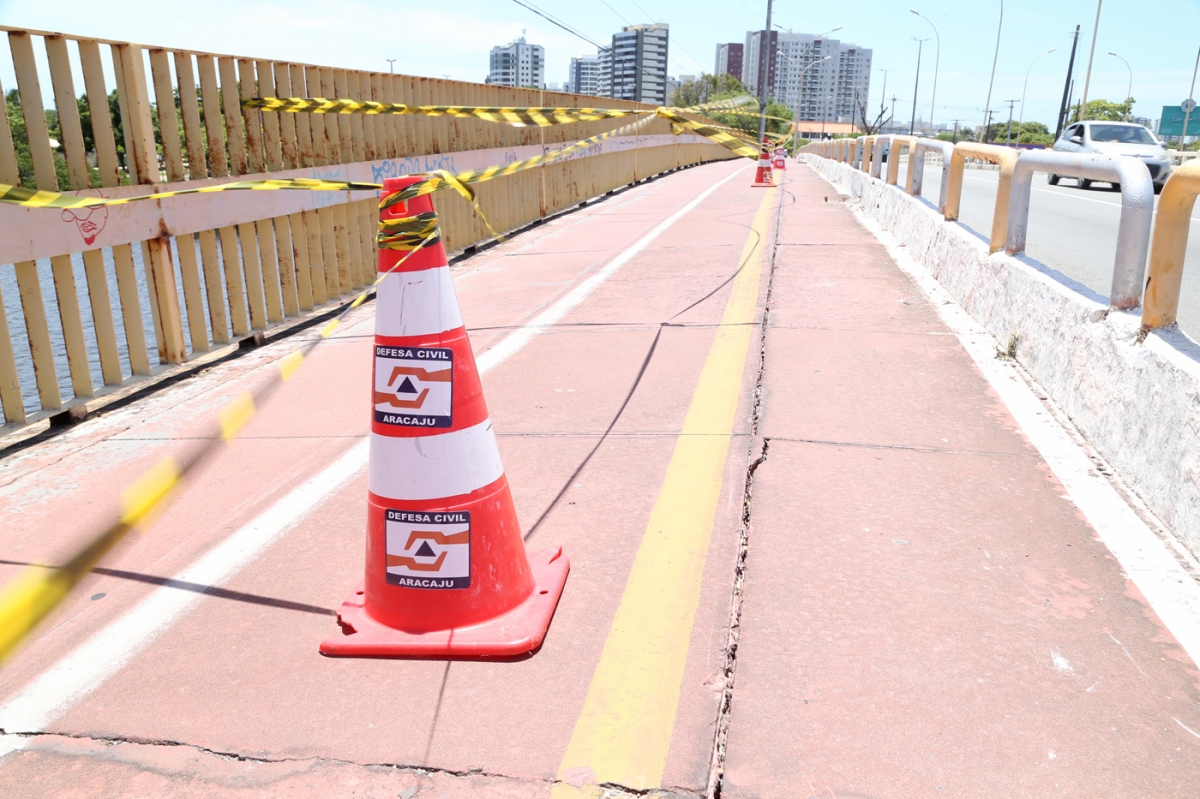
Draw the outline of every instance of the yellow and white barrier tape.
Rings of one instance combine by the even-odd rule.
[[[386,276],[397,269],[418,250],[440,240],[437,216],[431,212],[381,222],[378,236],[380,248],[409,251],[392,268],[381,274],[334,318],[321,328],[318,337],[279,360],[277,375],[256,389],[242,393],[217,413],[214,437],[185,459],[167,456],[150,468],[121,494],[121,515],[117,521],[82,547],[60,567],[30,566],[0,589],[0,662],[6,660],[37,625],[56,608],[111,549],[133,529],[145,525],[163,509],[174,490],[192,470],[215,453],[222,442],[232,441],[271,395],[298,370],[307,355],[337,329],[347,314],[361,305]]]
[[[343,99],[258,97],[241,100],[244,109],[289,113],[446,116],[457,118],[473,118],[516,126],[545,127],[563,124],[656,113],[656,109],[610,109],[596,108],[415,105]],[[749,95],[675,110],[693,113],[710,110],[736,108],[754,101]]]

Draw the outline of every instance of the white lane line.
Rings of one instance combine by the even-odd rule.
[[[481,375],[502,363],[525,346],[531,340],[556,322],[586,299],[594,290],[681,218],[696,207],[721,186],[744,172],[743,167],[710,187],[686,205],[661,222],[591,276],[582,282],[552,305],[521,328],[511,333],[477,358],[477,368]]]
[[[994,357],[1000,343],[966,312],[926,268],[912,258],[896,238],[863,212],[854,210],[856,217],[884,244],[896,264],[920,287],[997,393],[1034,447],[1064,486],[1071,501],[1076,505],[1157,615],[1195,663],[1200,664],[1200,585],[1107,480],[1095,474],[1092,462],[1014,369]]]
[[[131,610],[99,631],[32,681],[0,709],[0,756],[24,747],[27,738],[10,733],[35,733],[44,731],[48,725],[116,673],[203,598],[204,594],[172,588],[172,582],[215,586],[229,579],[271,545],[282,533],[363,468],[367,462],[368,441],[358,443],[329,466],[276,502],[272,506],[228,537],[198,561],[149,594]]]
[[[45,671],[0,708],[0,757],[25,747],[29,739],[17,733],[39,733],[122,668],[203,598],[203,594],[175,589],[171,583],[218,585],[234,576],[291,526],[365,466],[368,458],[368,441],[361,441],[333,463],[220,543],[208,554],[144,598],[134,608],[92,636]],[[525,326],[513,332],[477,360],[479,373],[490,370],[524,347],[535,336],[581,302],[606,279],[715,190],[745,170],[740,168],[696,197]]]

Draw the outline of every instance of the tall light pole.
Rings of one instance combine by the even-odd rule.
[[[765,111],[767,104],[767,84],[769,73],[770,38],[772,25],[771,21],[773,0],[767,0],[766,22],[760,42],[761,55],[759,69],[759,92],[760,114],[758,138],[760,143],[765,136],[766,122]]]
[[[1116,57],[1123,61],[1126,66],[1129,73],[1129,79],[1127,87],[1127,92],[1125,96],[1127,102],[1132,96],[1132,69],[1128,61],[1114,51],[1108,51],[1108,55]],[[1130,105],[1130,116],[1132,116],[1132,102]]]
[[[799,73],[797,94],[796,119],[796,131],[798,139],[798,126],[803,90],[802,80],[805,74],[808,70],[817,64],[831,59],[832,56],[826,56],[822,58],[811,62],[803,67]],[[781,51],[778,53],[798,67],[802,66],[797,61]],[[824,124],[824,117],[822,121]]]
[[[386,59],[389,64],[389,73],[393,75],[394,64],[397,59]]]
[[[928,38],[923,39],[915,37],[909,37],[918,42],[918,58],[915,83],[914,86],[914,96],[912,114],[910,125],[909,136],[913,135],[915,124],[915,118],[917,103],[921,57],[923,42],[928,40]]]
[[[890,69],[885,69],[879,68],[879,71],[884,72],[884,77],[881,98],[881,115],[884,110],[886,105],[886,87],[887,75]]]
[[[936,40],[935,70],[931,100],[931,110],[929,122],[930,133],[932,133],[933,129],[933,119],[935,108],[937,79],[940,63],[940,35],[937,30],[935,25],[930,20],[915,9],[910,9],[911,13],[923,19],[930,24],[934,31]]]
[[[1049,54],[1054,52],[1058,49],[1056,47],[1051,49],[1034,59],[1029,66],[1024,83],[1021,101],[1021,108],[1018,126],[1018,142],[1020,134],[1023,129],[1023,119],[1025,100],[1028,81],[1031,70],[1037,61]]]
[[[986,135],[991,113],[990,108],[990,99],[993,87],[1002,29],[1004,7],[1003,0],[1000,0],[1000,18],[998,28],[995,52],[987,97],[985,104],[985,121],[978,140],[982,143]]]
[[[1102,6],[1102,0],[1098,0],[1096,19],[1093,32],[1093,38],[1089,58],[1088,65],[1080,108],[1079,120],[1082,121],[1086,118],[1086,108],[1088,95],[1096,41],[1098,37],[1098,28]]]

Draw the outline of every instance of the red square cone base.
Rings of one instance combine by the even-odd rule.
[[[386,626],[372,618],[365,609],[362,584],[343,602],[338,614],[338,620],[346,635],[321,642],[320,653],[332,656],[373,656],[378,657],[467,658],[512,657],[531,653],[542,644],[566,581],[570,565],[560,546],[528,553],[534,584],[533,592],[522,604],[492,619],[467,627],[420,633],[412,633]]]

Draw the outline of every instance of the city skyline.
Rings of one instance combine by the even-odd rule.
[[[516,39],[527,28],[527,40],[546,47],[546,82],[564,84],[571,57],[593,54],[595,45],[558,28],[517,3],[463,0],[452,13],[429,8],[405,13],[405,41],[383,36],[364,36],[356,20],[377,18],[390,8],[374,0],[349,0],[332,11],[327,4],[304,0],[286,4],[213,1],[209,13],[174,27],[149,0],[126,0],[117,15],[111,4],[65,0],[50,7],[0,0],[0,13],[7,24],[209,51],[220,41],[220,51],[241,55],[387,71],[392,58],[396,72],[484,82],[491,47]],[[1104,6],[1088,98],[1121,101],[1131,76],[1124,63],[1106,53],[1115,51],[1132,65],[1135,115],[1157,119],[1163,105],[1177,105],[1187,93],[1198,43],[1188,34],[1200,28],[1200,6],[1181,0],[1169,0],[1155,10],[1173,21],[1163,27],[1132,7]],[[763,26],[764,0],[703,4],[669,0],[620,0],[594,7],[543,0],[532,4],[602,44],[627,24],[646,22],[646,14],[671,25],[669,75],[712,72],[715,46]],[[1082,25],[1076,76],[1086,71],[1096,8],[1091,0],[1052,5],[1008,0],[993,95],[1004,99],[1021,96],[1026,71],[1035,58],[1054,46],[1057,51],[1039,62],[1030,74],[1025,119],[1051,123],[1057,115],[1074,26]],[[929,25],[908,12],[914,1],[864,0],[852,15],[833,7],[775,3],[775,20],[791,29],[818,32],[844,25],[839,36],[874,50],[870,108],[879,109],[883,69],[888,70],[888,96],[895,92],[897,117],[910,115],[917,46],[909,36],[929,37]],[[937,25],[942,40],[935,121],[975,126],[982,121],[1000,4],[980,6],[967,20],[958,3],[931,0],[914,6]],[[11,57],[0,55],[0,84],[14,86]],[[923,79],[917,115],[928,116],[930,97]],[[926,59],[922,77],[933,63]]]

